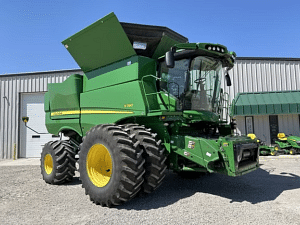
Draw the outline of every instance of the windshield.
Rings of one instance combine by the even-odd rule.
[[[222,65],[220,61],[208,57],[201,56],[191,59],[182,59],[175,62],[175,68],[167,68],[164,62],[161,64],[160,73],[161,79],[160,86],[163,91],[168,92],[175,97],[176,97],[178,110],[195,110],[199,111],[203,110],[208,111],[215,112],[219,100],[220,82],[219,76],[222,71]]]

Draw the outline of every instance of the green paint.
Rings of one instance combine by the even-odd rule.
[[[154,59],[158,59],[160,57],[164,56],[165,53],[170,50],[170,48],[176,44],[178,44],[178,41],[175,40],[165,35],[166,36],[163,36],[158,46],[155,51],[153,56],[151,57]]]
[[[75,60],[80,67],[85,73],[99,68],[104,66],[121,60],[128,57],[136,55],[127,36],[114,13],[111,13],[106,16],[63,41],[62,43],[66,48]]]
[[[282,91],[280,92],[267,92],[245,93],[239,93],[233,101],[231,109],[231,115],[235,116],[240,115],[261,115],[284,114],[300,114],[300,91]]]
[[[189,111],[187,110],[183,112],[183,117],[185,118],[191,123],[202,121],[216,122],[216,124],[219,120],[219,116],[215,113],[207,111]]]
[[[287,136],[287,139],[285,140],[279,140],[274,142],[279,146],[279,150],[278,151],[282,153],[290,154],[291,149],[292,150],[296,152],[294,153],[300,153],[300,137],[294,136]]]
[[[95,125],[107,123],[125,124],[134,123],[150,128],[152,133],[156,133],[158,138],[166,148],[168,156],[167,163],[170,168],[176,171],[204,171],[221,173],[231,176],[238,176],[254,170],[258,168],[257,154],[258,146],[250,138],[242,137],[224,136],[232,133],[230,126],[221,121],[216,109],[212,108],[219,98],[210,94],[205,95],[206,91],[217,90],[213,93],[219,93],[218,79],[212,80],[217,76],[214,69],[209,68],[207,73],[203,73],[208,84],[207,90],[201,90],[201,98],[193,95],[200,94],[199,87],[204,88],[205,83],[199,82],[202,79],[187,81],[187,70],[184,74],[183,83],[177,84],[184,91],[179,95],[175,96],[170,93],[171,87],[167,86],[167,92],[161,85],[160,68],[162,68],[163,56],[171,47],[175,47],[177,54],[183,54],[188,58],[196,56],[204,56],[206,60],[216,59],[209,62],[218,65],[218,72],[222,67],[233,68],[235,52],[228,52],[226,47],[218,44],[202,43],[185,43],[188,39],[164,27],[119,23],[115,15],[112,13],[62,42],[86,75],[73,75],[61,84],[49,84],[45,99],[46,125],[49,132],[55,134],[62,132],[68,135],[77,142],[81,143],[81,138]],[[184,104],[192,104],[191,101],[199,101],[209,97],[216,100],[209,103],[211,107],[185,107]],[[134,50],[132,46],[137,34],[141,34],[139,42],[145,41],[148,46],[145,50],[138,49]],[[186,93],[183,86],[191,86],[187,102],[182,101]],[[237,153],[242,154],[243,160],[238,162]],[[171,74],[166,70],[164,74],[167,78]],[[253,156],[252,158],[246,157],[250,151]],[[177,76],[182,76],[179,68]],[[210,49],[212,46],[220,50]],[[179,82],[174,79],[173,83]]]

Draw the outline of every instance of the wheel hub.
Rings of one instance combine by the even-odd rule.
[[[51,155],[50,154],[46,154],[44,158],[44,165],[45,171],[47,174],[51,174],[53,170],[53,160]]]
[[[86,167],[89,179],[94,185],[98,187],[102,187],[106,186],[109,182],[112,174],[112,159],[110,154],[107,148],[102,144],[94,144],[89,150],[86,161]]]

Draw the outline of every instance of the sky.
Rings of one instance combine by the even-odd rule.
[[[218,43],[226,46],[229,51],[235,51],[238,57],[265,57],[300,58],[300,0],[187,0],[183,1],[169,0],[129,0],[125,1],[119,0],[36,0],[0,0],[0,75],[30,72],[63,70],[68,69],[75,69],[80,68],[60,42],[113,11],[121,22],[165,26],[188,38],[190,42]]]

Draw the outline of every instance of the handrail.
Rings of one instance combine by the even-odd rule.
[[[144,78],[151,77],[156,79],[157,80],[161,80],[161,78],[159,78],[156,76],[149,74],[150,75],[143,76],[141,81],[142,81],[143,88],[145,96],[146,96],[146,100],[148,112],[152,112],[161,111],[159,110],[151,110],[150,108],[150,104],[149,104],[147,96],[151,95],[155,95],[156,94],[157,96],[158,92],[157,91],[152,93],[148,93],[147,95],[144,84]]]

